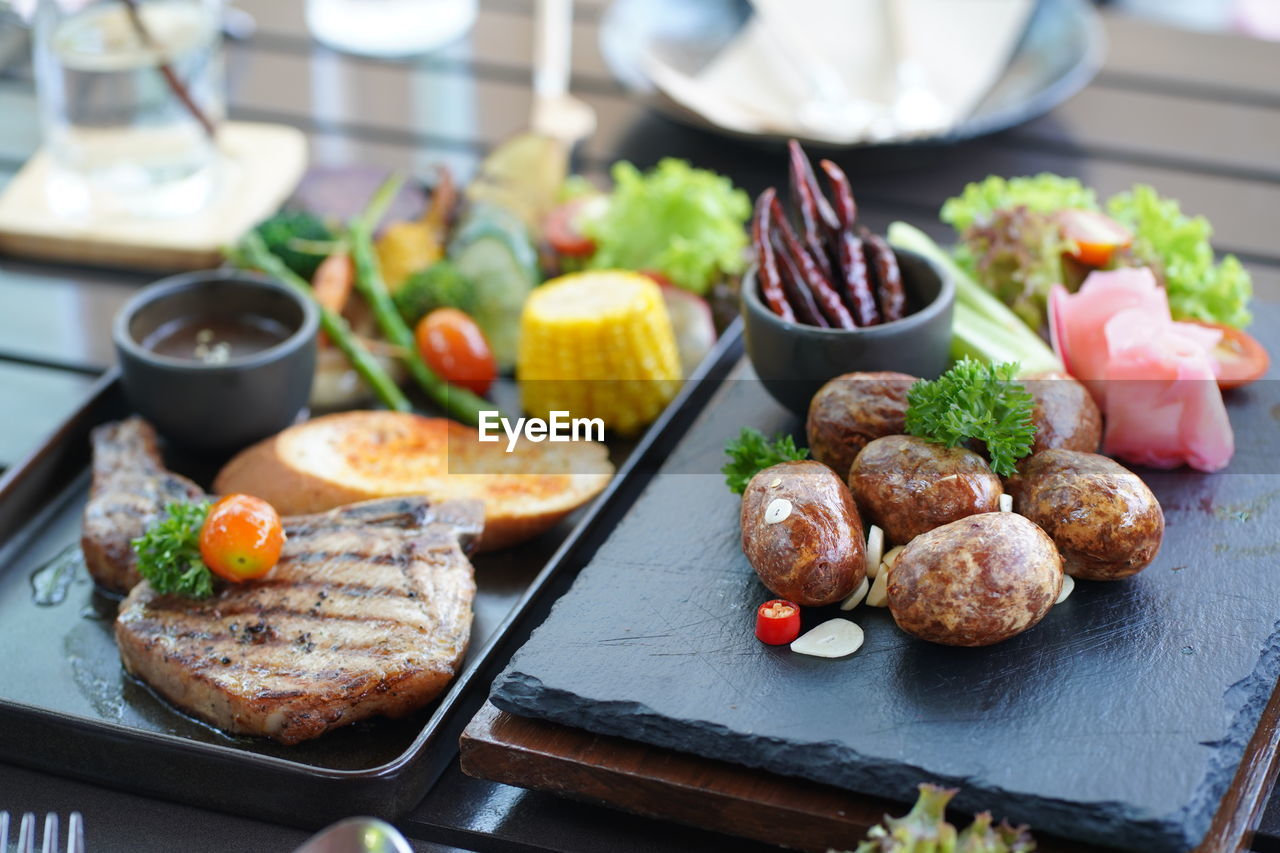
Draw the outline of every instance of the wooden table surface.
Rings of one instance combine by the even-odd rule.
[[[1049,171],[1078,176],[1105,195],[1144,181],[1213,221],[1218,248],[1237,253],[1253,273],[1257,301],[1280,301],[1280,44],[1180,31],[1112,16],[1105,21],[1110,46],[1104,70],[1090,87],[1051,114],[1012,131],[948,150],[835,157],[851,174],[865,218],[877,229],[896,217],[909,219],[945,237],[935,222],[938,205],[968,182],[993,173],[1012,175]],[[286,123],[308,134],[313,164],[361,164],[424,174],[441,162],[467,177],[485,150],[524,126],[530,104],[531,0],[485,0],[470,37],[430,57],[403,64],[346,56],[314,45],[304,27],[301,2],[238,0],[259,25],[251,40],[228,45],[231,117]],[[17,462],[76,405],[96,376],[111,365],[110,318],[146,276],[0,258],[0,470]],[[611,851],[713,849],[729,844],[726,838],[464,777],[455,762],[423,802],[401,822],[418,849]],[[299,830],[155,801],[0,764],[0,809],[85,812],[91,851],[290,850],[307,835]],[[774,151],[693,131],[644,109],[611,79],[595,40],[605,0],[578,0],[574,32],[573,89],[596,109],[600,128],[580,153],[579,169],[597,176],[619,157],[646,166],[669,154],[727,174],[753,194],[783,176],[783,157]],[[0,186],[39,143],[33,89],[26,56],[0,56]],[[1253,849],[1280,852],[1280,801],[1273,800]],[[734,842],[744,852],[758,846]]]

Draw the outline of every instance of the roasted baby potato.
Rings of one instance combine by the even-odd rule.
[[[1036,525],[1014,513],[994,512],[969,516],[934,529],[915,538],[903,549],[889,574],[887,586],[888,606],[898,626],[911,635],[931,642],[957,646],[986,646],[1006,640],[1037,624],[1055,603],[1063,583],[1062,559],[1050,538]]]
[[[1021,464],[1018,476],[1009,482],[1015,510],[1040,526],[1050,536],[1063,556],[1066,573],[1078,578],[1093,580],[1115,580],[1135,574],[1151,563],[1159,549],[1164,531],[1164,517],[1157,498],[1140,478],[1110,458],[1093,453],[1054,449],[1036,453]]]
[[[829,466],[842,478],[847,477],[854,459],[866,444],[881,436],[903,434],[908,391],[917,378],[906,374],[894,372],[855,372],[839,376],[827,382],[811,400],[806,426],[807,437],[812,457]]]
[[[765,587],[775,595],[803,606],[820,606],[838,602],[856,588],[865,576],[865,537],[853,499],[842,480],[828,467],[814,461],[794,461],[777,464],[755,474],[743,494],[741,521],[743,550]]]
[[[883,528],[889,543],[903,544],[934,528],[966,516],[998,510],[1002,484],[980,455],[961,447],[949,448],[914,436],[897,435],[882,437],[870,442],[856,457],[849,474],[849,485],[857,505],[867,519]]]
[[[1032,419],[1037,431],[1031,453],[1056,448],[1095,453],[1100,443],[1102,432],[1101,411],[1085,386],[1065,373],[1050,371],[1032,374],[1019,380],[1035,400]]]

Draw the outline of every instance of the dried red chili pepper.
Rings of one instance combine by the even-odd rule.
[[[834,277],[833,265],[826,249],[826,236],[839,232],[838,218],[818,185],[809,160],[797,141],[793,139],[789,143],[791,171],[791,188],[793,201],[800,212],[804,243],[822,271],[829,279]]]
[[[780,239],[775,232],[773,236],[775,253],[779,261],[782,285],[789,301],[794,308],[797,318],[801,323],[823,328],[831,326],[818,308],[813,296],[800,271],[792,261],[784,246],[780,246]]]
[[[784,214],[776,197],[772,201],[773,224],[782,241],[783,246],[801,273],[804,281],[809,287],[820,309],[833,328],[856,328],[853,317],[828,279],[824,276],[814,260],[800,244]]]
[[[841,230],[852,230],[856,221],[857,213],[857,207],[847,175],[837,164],[830,160],[824,159],[819,163],[831,184],[835,201],[835,212]]]
[[[850,231],[842,231],[839,236],[837,246],[843,281],[844,295],[859,326],[869,326],[879,324],[881,320],[868,275],[866,254],[861,240]]]
[[[863,228],[861,232],[863,242],[866,248],[869,261],[874,265],[878,285],[880,306],[884,321],[888,322],[900,319],[905,315],[905,293],[896,256],[883,238]]]
[[[787,300],[781,282],[773,245],[770,239],[772,229],[770,219],[773,209],[776,204],[776,190],[771,187],[761,193],[757,201],[752,223],[752,238],[758,260],[758,277],[762,295],[772,311],[783,319],[791,322],[795,322],[795,314]]]

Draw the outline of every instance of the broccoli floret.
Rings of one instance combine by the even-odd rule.
[[[326,254],[301,251],[293,244],[295,240],[330,242],[336,240],[336,235],[323,220],[313,214],[303,211],[281,211],[258,224],[254,230],[260,235],[268,250],[277,256],[294,272],[307,281],[311,280],[318,266],[325,258]]]
[[[470,312],[474,306],[474,289],[450,261],[443,259],[411,275],[394,294],[393,298],[397,308],[408,324],[412,325],[429,312],[441,307],[451,307]]]

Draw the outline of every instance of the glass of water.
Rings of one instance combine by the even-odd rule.
[[[34,25],[34,59],[39,106],[46,147],[51,159],[48,186],[49,203],[57,212],[69,216],[164,218],[194,214],[207,206],[216,193],[219,173],[217,131],[224,114],[220,16],[223,0],[39,0]]]

